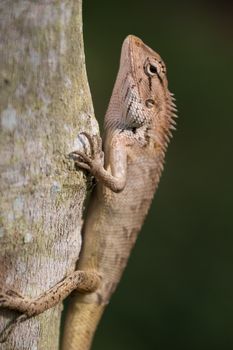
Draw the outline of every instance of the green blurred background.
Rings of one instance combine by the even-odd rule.
[[[105,1],[84,1],[84,38],[88,75],[94,103],[96,116],[101,124],[111,93],[118,67],[121,44],[126,35],[135,34],[161,54],[167,65],[170,90],[175,93],[179,112],[178,128],[168,150],[165,169],[151,209],[131,257],[123,278],[104,315],[93,344],[93,350],[189,349],[233,349],[233,231],[232,226],[233,132],[232,93],[233,69],[233,10],[232,2],[220,1],[143,1],[135,0]]]

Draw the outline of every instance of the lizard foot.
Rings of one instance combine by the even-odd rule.
[[[103,167],[104,158],[104,154],[102,150],[102,141],[100,137],[96,135],[92,136],[85,132],[83,132],[79,134],[80,139],[83,135],[87,139],[90,147],[90,156],[88,153],[84,142],[84,151],[81,151],[77,150],[71,153],[70,155],[74,160],[75,162],[79,167],[87,170],[94,175],[99,169]]]
[[[10,289],[4,292],[0,292],[0,308],[11,308],[12,304],[15,304],[15,299],[23,299],[23,296],[19,293],[13,290]]]
[[[8,307],[9,301],[10,303],[9,296],[7,294],[3,293],[1,293],[0,296],[0,308],[4,308]]]
[[[7,290],[3,292],[0,292],[0,299],[3,295],[3,297],[5,296],[12,297],[23,298],[23,296],[18,292],[14,290],[10,289]]]

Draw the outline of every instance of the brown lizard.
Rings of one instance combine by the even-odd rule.
[[[97,185],[92,193],[83,232],[84,242],[78,268],[79,269],[34,301],[14,294],[10,291],[1,294],[0,306],[18,310],[23,313],[14,324],[40,313],[64,299],[72,290],[76,289],[83,293],[73,296],[68,311],[62,345],[62,350],[86,350],[90,348],[94,333],[105,307],[109,301],[120,279],[135,241],[148,211],[162,172],[166,148],[175,124],[174,118],[176,111],[173,94],[169,93],[165,65],[160,56],[146,45],[137,37],[130,35],[125,40],[122,47],[120,66],[110,102],[105,118],[105,132],[103,150],[101,144],[101,140],[97,137],[92,137],[85,133],[80,137],[90,145],[90,152],[84,150],[73,152],[72,156],[78,166],[89,171],[97,179]],[[3,339],[12,330],[10,326]]]

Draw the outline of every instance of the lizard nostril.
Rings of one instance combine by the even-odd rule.
[[[145,102],[147,108],[151,108],[155,105],[155,101],[152,99],[147,99]]]

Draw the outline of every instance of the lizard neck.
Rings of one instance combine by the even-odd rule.
[[[62,350],[89,350],[91,346],[93,337],[96,329],[105,307],[105,305],[100,305],[92,303],[90,304],[79,302],[80,297],[75,295],[69,304],[63,337]]]

